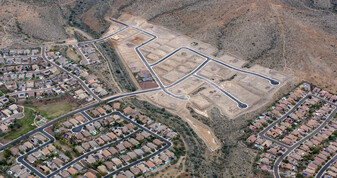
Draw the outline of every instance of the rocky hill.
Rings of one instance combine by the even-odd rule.
[[[65,27],[71,26],[78,27],[96,37],[103,33],[109,25],[103,18],[109,15],[117,18],[123,13],[127,13],[145,18],[150,21],[212,44],[218,48],[217,56],[226,53],[231,53],[248,61],[246,67],[258,64],[281,71],[293,76],[299,80],[305,80],[335,92],[337,91],[337,34],[337,0],[224,0],[220,1],[208,0],[87,0],[0,0],[0,47],[5,47],[14,44],[39,44],[45,41],[62,41],[68,37]],[[192,167],[190,171],[206,176],[216,176],[253,177],[251,166],[255,155],[238,143],[239,128],[243,128],[248,117],[224,123],[218,128],[218,132],[223,127],[236,129],[230,133],[217,134],[218,138],[226,143],[218,153],[208,153],[204,155],[206,161],[200,162],[200,168]],[[208,165],[213,169],[206,169],[203,165]],[[223,165],[224,156],[227,164]],[[245,166],[244,171],[240,166]],[[218,119],[214,115],[213,120]]]
[[[119,0],[111,1],[97,0],[93,1],[85,0],[60,0],[56,1],[50,0],[46,1],[38,0],[1,0],[1,5],[0,14],[2,28],[0,29],[1,45],[3,47],[14,42],[33,42],[61,40],[67,37],[64,27],[70,24],[86,30],[97,36],[104,32],[108,25],[104,20],[104,16],[109,15],[117,17],[122,13],[128,13],[146,18],[152,22],[160,24],[195,38],[197,38],[217,46],[219,50],[218,55],[228,52],[245,59],[250,62],[247,66],[258,64],[289,73],[301,80],[307,80],[333,91],[337,91],[337,81],[333,79],[337,76],[337,67],[336,63],[337,55],[337,0],[301,0],[297,1],[287,0],[226,0],[222,1],[202,0],[154,0],[150,1],[130,0]]]

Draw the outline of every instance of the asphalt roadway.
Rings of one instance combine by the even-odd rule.
[[[301,144],[303,143],[319,132],[321,129],[325,127],[337,111],[337,108],[333,111],[323,123],[310,134],[303,138],[298,142],[291,146],[289,146],[269,137],[265,136],[266,132],[275,126],[280,121],[284,120],[308,98],[311,97],[315,97],[337,107],[337,105],[336,104],[324,99],[312,94],[309,94],[304,97],[289,111],[283,116],[279,119],[275,121],[271,124],[267,126],[264,130],[259,133],[259,136],[263,139],[270,140],[287,149],[287,151],[280,157],[275,161],[273,171],[274,171],[274,175],[276,178],[280,178],[279,171],[279,166],[284,158],[287,156],[295,149]],[[328,164],[337,160],[337,155],[329,161],[319,172],[322,175],[329,166]]]
[[[54,137],[53,137],[44,131],[42,130],[41,132],[43,135],[48,137],[49,141],[35,148],[21,156],[17,158],[17,162],[19,162],[31,171],[35,173],[37,176],[41,177],[45,177],[44,175],[40,173],[37,169],[33,167],[24,160],[25,156],[33,153],[36,151],[37,151],[43,147],[44,147],[51,143],[54,139]]]
[[[81,113],[84,117],[88,119],[88,121],[94,120],[85,112],[81,112]]]
[[[62,71],[66,73],[72,77],[72,78],[76,79],[87,92],[94,97],[97,101],[101,102],[102,101],[101,98],[98,97],[84,82],[79,78],[73,74],[62,67],[61,67],[55,63],[50,61],[46,56],[45,51],[45,47],[42,47],[42,52],[41,50],[42,56],[44,59],[45,60]]]
[[[191,76],[195,74],[202,68],[211,60],[207,59],[205,61],[201,63],[198,67],[191,72],[180,79],[173,83],[168,86],[166,86],[166,88],[170,88],[175,86],[184,80],[185,80]]]
[[[186,96],[179,96],[175,95],[168,91],[162,83],[158,76],[156,74],[152,69],[150,65],[149,65],[147,61],[144,57],[143,55],[139,50],[139,48],[147,44],[157,38],[158,37],[154,35],[140,29],[136,28],[133,28],[144,33],[153,37],[149,40],[134,48],[144,64],[155,80],[162,90],[164,92],[170,96],[175,98],[177,99],[186,100],[189,98]]]
[[[262,139],[266,139],[272,141],[273,141],[278,144],[288,149],[289,147],[289,146],[282,143],[276,140],[270,138],[266,136],[265,137],[266,132],[270,130],[272,128],[277,125],[279,121],[283,121],[285,119],[296,109],[310,96],[308,95],[307,95],[298,102],[297,103],[296,105],[283,116],[279,119],[275,121],[271,124],[267,126],[264,130],[259,133],[259,135]]]
[[[151,134],[156,137],[162,141],[166,143],[167,144],[160,149],[154,153],[151,154],[145,157],[130,164],[115,171],[105,176],[107,178],[107,177],[111,177],[118,172],[119,172],[135,165],[138,164],[143,161],[156,155],[172,146],[172,143],[169,141],[160,136],[146,128],[136,122],[132,121],[134,120],[129,119],[124,115],[119,112],[117,114],[124,119],[135,125],[139,128],[146,131],[147,132]]]
[[[337,160],[337,154],[329,160],[319,171],[316,175],[315,178],[321,178],[324,174],[327,169]],[[324,101],[337,107],[337,104],[331,102],[325,99],[319,97],[315,95],[312,96],[323,100],[324,100]]]
[[[178,52],[183,49],[185,49],[195,53],[201,56],[211,60],[215,62],[233,70],[235,70],[242,73],[253,75],[259,77],[260,77],[267,80],[273,85],[278,85],[281,83],[276,80],[270,78],[257,73],[247,71],[239,69],[235,67],[229,65],[223,62],[212,58],[195,50],[188,47],[180,47],[171,53],[167,55],[167,56],[152,64],[151,65],[152,67],[159,64],[160,63],[164,61],[174,54]]]
[[[152,69],[152,67],[164,61],[176,53],[183,49],[185,49],[197,54],[207,59],[207,63],[209,59],[220,64],[225,66],[233,70],[234,70],[247,74],[253,75],[267,80],[273,85],[278,85],[281,83],[271,78],[270,78],[256,73],[243,70],[236,68],[225,63],[212,58],[193,49],[186,47],[181,47],[177,49],[163,58],[156,62],[150,65],[139,50],[139,48],[143,46],[156,39],[157,37],[156,35],[135,27],[131,27],[132,28],[148,35],[152,37],[152,38],[136,47],[135,48],[135,49],[137,53],[156,81],[162,89],[164,92],[173,97],[184,100],[188,99],[188,97],[184,96],[177,96],[167,91],[165,87],[162,83],[159,78]],[[195,72],[188,76],[186,76],[179,80],[179,82],[175,82],[175,83],[170,85],[171,88],[173,86],[184,80],[201,69],[204,65],[203,66],[199,66],[199,67]],[[110,20],[123,25],[126,27],[129,27],[127,24],[118,21],[111,18],[110,19]],[[249,107],[245,104],[241,103],[242,104],[238,104],[240,108],[245,108]],[[91,42],[95,42],[95,39],[94,41]]]
[[[90,124],[94,122],[102,119],[112,115],[117,114],[117,112],[112,112],[108,114],[95,119],[92,119],[87,122],[76,127],[72,128],[72,132],[80,132],[82,129],[84,127],[89,124]],[[91,117],[89,116],[84,112],[82,112],[82,114],[85,113],[85,117],[89,118],[87,117]]]
[[[279,83],[278,81],[256,73],[243,70],[236,68],[225,63],[211,58],[208,56],[192,49],[187,47],[182,47],[177,49],[160,60],[150,65],[140,51],[139,48],[149,43],[157,38],[157,36],[153,34],[143,30],[135,27],[131,27],[126,24],[116,20],[110,18],[111,21],[115,22],[124,26],[123,28],[106,37],[100,39],[83,42],[78,43],[81,44],[88,44],[103,41],[127,28],[132,28],[136,30],[146,34],[152,37],[152,38],[145,42],[144,42],[136,47],[135,46],[135,50],[138,55],[161,89],[164,92],[170,96],[175,98],[177,99],[186,100],[190,98],[187,96],[178,96],[168,91],[167,89],[176,85],[194,74],[207,64],[208,61],[210,60],[214,61],[231,69],[234,70],[244,73],[253,75],[267,80],[273,85],[278,85]],[[206,61],[196,69],[194,71],[175,82],[167,87],[165,87],[159,78],[156,74],[152,69],[152,66],[154,66],[164,61],[182,49],[185,49],[195,53],[207,59],[206,60]],[[239,108],[243,109],[248,107],[248,105],[241,102],[223,89],[220,90],[224,92],[224,93],[237,103]],[[216,86],[217,89],[221,88],[218,86]],[[211,84],[214,86],[217,84]]]
[[[235,102],[236,102],[239,108],[243,109],[248,107],[248,105],[244,103],[239,100],[223,89],[213,82],[209,80],[208,79],[203,77],[199,75],[198,75],[194,74],[196,75],[192,75],[197,78],[205,81],[222,92]]]
[[[290,147],[287,150],[282,156],[278,157],[274,164],[274,169],[273,167],[274,172],[274,176],[277,178],[281,178],[279,172],[279,166],[284,158],[290,154],[291,152],[303,143],[322,130],[329,122],[334,116],[335,113],[336,115],[337,109],[336,107],[331,114],[329,116],[321,125],[308,135],[302,139],[301,140]]]
[[[88,44],[100,42],[105,40],[115,35],[124,30],[128,28],[128,26],[127,26],[125,27],[124,27],[121,29],[107,36],[102,38],[89,41],[79,42],[77,43],[79,44],[84,44],[82,45],[87,44]]]
[[[327,169],[334,164],[337,159],[337,154],[333,157],[331,157],[333,158],[329,160],[319,171],[316,175],[315,178],[321,178],[324,174]]]
[[[52,125],[56,122],[72,115],[74,115],[78,113],[84,112],[84,111],[94,107],[100,103],[97,103],[90,105],[76,110],[57,118],[53,120],[48,122],[40,127],[27,133],[8,143],[3,145],[0,147],[0,151],[4,150],[5,149],[23,139],[27,138],[32,135],[39,132],[43,132],[43,128],[44,129]],[[160,91],[159,87],[155,89],[152,89],[139,91],[130,93],[126,93],[113,96],[110,97],[106,99],[103,100],[109,102],[111,101],[125,97],[134,96],[139,95],[137,94],[142,94],[156,91]]]
[[[90,121],[75,128],[82,128],[86,125],[96,121],[107,117],[111,115],[118,115],[122,118],[135,125],[139,128],[138,130],[118,140],[108,144],[86,153],[68,163],[62,167],[63,168],[58,169],[47,176],[44,175],[40,173],[37,169],[33,167],[24,160],[24,156],[31,154],[40,149],[46,146],[51,143],[54,139],[55,138],[51,136],[47,133],[41,130],[42,134],[43,134],[49,138],[49,141],[21,156],[16,160],[40,177],[52,177],[54,176],[65,169],[90,155],[94,153],[102,150],[131,137],[133,135],[141,130],[143,130],[147,132],[161,140],[167,144],[157,151],[143,158],[132,163],[117,170],[113,172],[104,177],[109,177],[119,172],[137,164],[147,159],[152,157],[169,148],[172,144],[172,143],[148,129],[128,118],[124,115],[118,111],[116,111],[109,114]]]
[[[76,76],[52,62],[48,60],[45,54],[45,47],[42,48],[42,57],[53,65],[65,72],[69,74],[73,78],[77,79],[87,92],[91,94],[98,102],[98,103],[87,106],[71,112],[51,121],[36,129],[23,135],[16,139],[0,147],[0,151],[1,151],[16,143],[19,141],[39,132],[43,133],[46,135],[50,135],[42,131],[46,128],[52,125],[56,122],[70,116],[78,113],[83,112],[88,109],[93,108],[97,104],[103,101],[110,101],[125,97],[132,96],[145,93],[162,90],[169,95],[178,99],[185,100],[189,98],[185,96],[177,96],[167,91],[166,88],[159,79],[145,59],[141,52],[140,53],[139,48],[143,46],[157,38],[156,36],[152,34],[137,28],[131,27],[153,37],[149,40],[136,47],[135,50],[160,86],[160,88],[158,88],[128,93],[117,95],[107,98],[103,100],[93,93],[85,84],[85,83]],[[206,62],[201,65],[195,70],[191,73],[186,76],[168,87],[172,87],[194,74],[204,66],[208,61],[208,60],[212,60],[221,64],[231,69],[241,72],[253,75],[269,80],[272,85],[277,85],[280,83],[277,81],[269,78],[259,74],[242,70],[228,65],[220,61],[211,58],[190,48],[183,47],[176,50],[176,52],[181,49],[186,49],[196,53],[206,58]],[[98,42],[105,40],[129,27],[129,26],[121,22],[117,21],[113,19],[109,19],[116,22],[125,26],[125,27],[117,31],[110,35],[100,39],[90,41],[82,42],[77,43],[79,44],[88,44]],[[23,161],[23,157],[19,157],[17,161]],[[244,108],[246,106],[242,105],[240,106]],[[159,153],[159,152],[152,154],[154,155]],[[169,142],[168,146],[172,144]],[[28,164],[27,166],[29,169],[30,167]],[[165,61],[169,56],[164,59]],[[171,53],[170,56],[175,53]],[[113,173],[108,175],[113,175]]]

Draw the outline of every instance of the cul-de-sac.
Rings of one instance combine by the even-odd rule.
[[[66,178],[70,177],[89,178],[109,177],[118,178],[149,177],[181,178],[186,177],[305,177],[324,178],[337,177],[337,141],[336,32],[335,22],[337,3],[331,0],[300,0],[295,2],[275,1],[234,2],[188,1],[98,1],[74,0],[53,2],[41,1],[8,0],[1,2],[0,61],[0,177],[40,178]]]

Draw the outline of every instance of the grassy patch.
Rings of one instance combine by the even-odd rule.
[[[76,48],[68,48],[66,52],[66,55],[71,59],[74,61],[80,61],[81,60],[81,56],[77,54],[75,50],[74,49]]]
[[[24,112],[24,117],[21,119],[17,119],[17,120],[18,125],[21,125],[21,127],[10,132],[5,136],[3,137],[7,140],[12,140],[17,138],[23,135],[36,128],[37,127],[32,125],[34,121],[34,115],[33,117],[34,112],[32,109],[28,108],[25,107]]]
[[[71,111],[72,109],[72,105],[68,103],[64,102],[56,102],[58,103],[46,104],[48,105],[35,106],[27,105],[26,107],[32,108],[34,110],[39,113],[43,116],[50,120],[53,119],[54,119],[67,113]]]

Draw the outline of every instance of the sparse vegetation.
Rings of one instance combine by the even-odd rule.
[[[125,91],[133,91],[137,90],[137,88],[131,78],[131,77],[128,72],[120,58],[118,56],[113,48],[110,43],[106,42],[102,44],[97,44],[97,46],[99,49],[108,60],[111,60],[108,62],[112,71],[114,78],[115,76],[115,81],[119,84],[120,88],[125,89]]]
[[[71,111],[72,109],[72,105],[66,102],[57,102],[53,103],[44,105],[35,106],[31,105],[27,105],[25,106],[32,109],[36,112],[37,112],[48,119],[53,119],[63,115]]]
[[[32,125],[34,121],[34,110],[30,108],[25,108],[24,111],[24,117],[21,119],[17,119],[12,131],[11,131],[3,137],[7,140],[12,140],[17,138],[32,130],[36,128],[36,126],[34,125]]]

